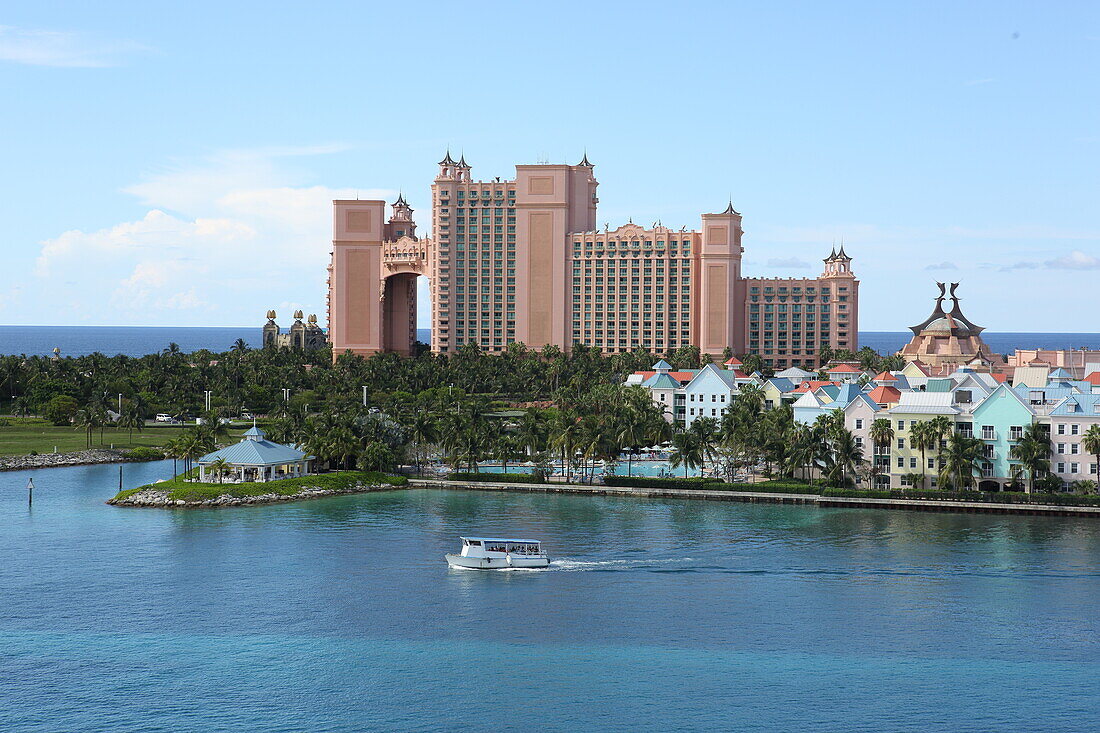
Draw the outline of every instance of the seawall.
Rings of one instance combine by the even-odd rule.
[[[829,497],[812,494],[791,494],[764,492],[595,486],[568,484],[531,484],[455,481],[440,479],[410,479],[410,487],[452,490],[515,491],[519,492],[581,494],[605,496],[625,496],[649,498],[665,498],[756,503],[797,504],[831,507],[894,509],[917,511],[1088,517],[1100,517],[1100,507],[1086,506],[1061,506],[1037,504],[1002,504],[990,502],[944,501],[921,499],[879,499],[856,497]]]

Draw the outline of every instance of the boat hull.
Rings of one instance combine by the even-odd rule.
[[[549,566],[549,559],[545,557],[519,557],[513,556],[509,558],[468,557],[460,555],[446,554],[445,557],[450,567],[458,569],[483,570],[506,570],[529,569],[541,569]]]

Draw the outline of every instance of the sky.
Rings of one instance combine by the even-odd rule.
[[[1100,2],[715,2],[395,3],[107,2],[99,3],[9,3],[0,9],[0,252],[0,324],[252,326],[272,307],[287,326],[294,308],[324,317],[332,199],[407,196],[425,233],[430,225],[430,185],[445,150],[465,154],[476,178],[513,177],[515,163],[593,161],[600,184],[598,222],[698,227],[700,213],[722,211],[729,199],[744,216],[746,275],[816,276],[833,243],[843,242],[861,282],[860,330],[902,330],[930,313],[937,280],[957,281],[966,315],[993,331],[1100,331],[1100,220]]]

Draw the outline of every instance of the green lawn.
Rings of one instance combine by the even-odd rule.
[[[0,455],[25,455],[34,451],[40,454],[55,452],[55,445],[58,452],[71,452],[87,449],[85,430],[64,426],[55,426],[43,419],[2,417],[0,421]],[[104,447],[129,448],[142,446],[159,447],[180,434],[185,426],[163,425],[147,426],[141,433],[135,431],[131,443],[128,431],[106,428],[101,435],[97,429],[92,436],[92,448]],[[238,440],[245,427],[230,429],[230,440]]]
[[[359,482],[366,484],[387,484],[404,487],[408,482],[405,477],[388,475],[378,472],[344,471],[291,478],[263,483],[251,482],[237,484],[223,483],[189,483],[181,476],[161,482],[119,492],[114,498],[122,499],[150,487],[169,491],[169,500],[200,501],[226,495],[237,497],[257,496],[274,493],[280,495],[294,495],[306,487],[338,490],[348,488]]]

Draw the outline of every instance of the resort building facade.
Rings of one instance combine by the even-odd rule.
[[[549,344],[568,352],[574,344],[585,344],[609,354],[645,349],[660,354],[691,345],[710,355],[757,353],[769,367],[816,366],[819,348],[858,350],[858,281],[843,247],[830,253],[819,278],[745,278],[742,272],[742,215],[729,204],[722,212],[701,214],[698,230],[627,224],[597,228],[597,181],[587,156],[577,165],[551,164],[517,165],[514,179],[475,181],[463,156],[456,161],[447,153],[432,185],[432,237],[418,238],[411,209],[401,196],[387,221],[385,201],[335,201],[333,253],[329,276],[329,328],[335,356],[346,351],[365,355],[382,351],[410,352],[413,346],[416,308],[415,276],[428,276],[432,303],[432,350],[448,354],[469,343],[495,354],[517,341],[537,349]]]

